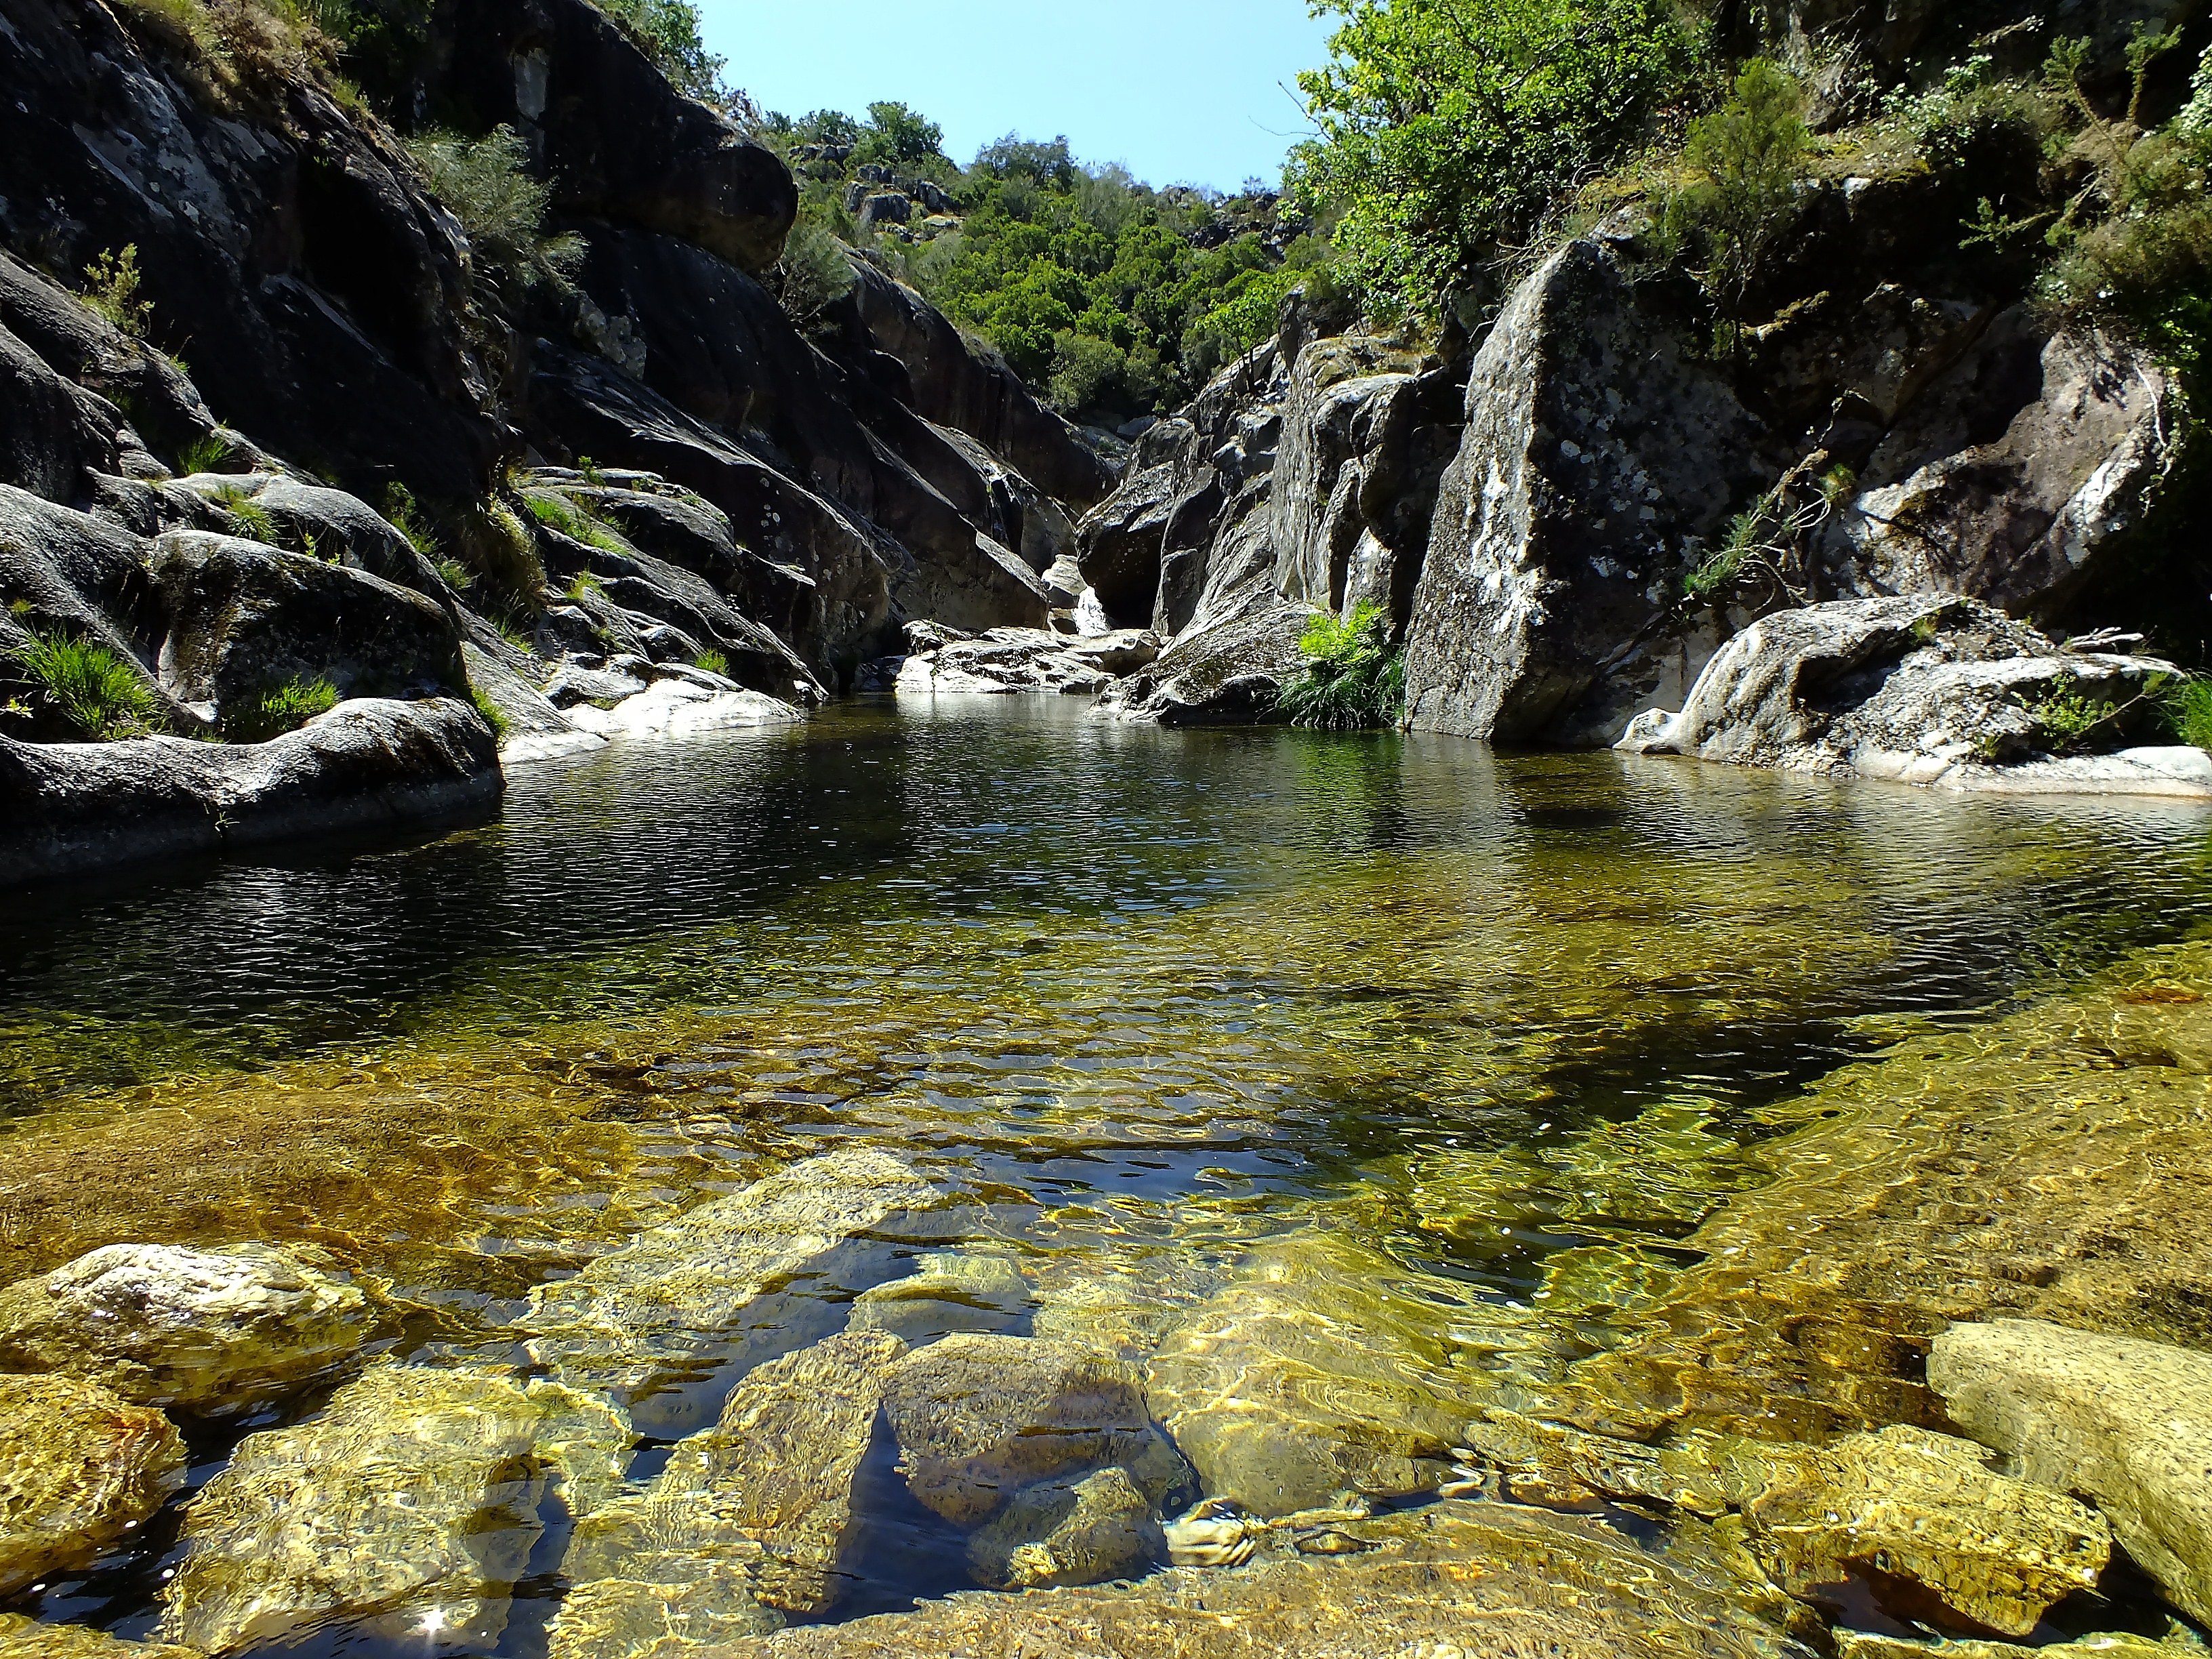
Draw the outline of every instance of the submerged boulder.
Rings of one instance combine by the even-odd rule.
[[[917,1500],[956,1525],[976,1525],[1024,1487],[1066,1473],[1120,1464],[1158,1502],[1184,1486],[1188,1471],[1151,1423],[1137,1370],[1074,1343],[962,1333],[915,1352],[893,1375],[884,1389],[884,1415],[900,1448],[899,1468]]]
[[[1005,1589],[1030,1589],[1096,1583],[1138,1575],[1166,1558],[1166,1540],[1151,1502],[1137,1489],[1127,1471],[1117,1467],[1099,1470],[1078,1480],[1042,1483],[1017,1495],[994,1520],[971,1538],[968,1559],[981,1582]]]
[[[2112,1554],[2112,1534],[2102,1517],[2062,1493],[1993,1474],[1978,1446],[1922,1430],[1893,1425],[1876,1434],[1854,1436],[1822,1449],[1761,1445],[1745,1447],[1732,1458],[1749,1490],[1741,1502],[1751,1547],[1780,1584],[1801,1596],[1841,1592],[1852,1579],[1866,1583],[1891,1613],[1956,1632],[2026,1637],[2053,1606],[2071,1594],[2096,1589]]]
[[[901,1159],[870,1148],[854,1147],[796,1163],[736,1194],[711,1202],[592,1262],[574,1279],[539,1286],[532,1292],[531,1352],[562,1379],[579,1386],[610,1390],[635,1407],[671,1386],[727,1366],[756,1364],[805,1346],[835,1329],[846,1317],[842,1305],[792,1284],[804,1273],[836,1287],[839,1272],[868,1248],[854,1237],[901,1212],[928,1207],[938,1192]]]
[[[38,1622],[20,1615],[0,1614],[0,1659],[200,1659],[191,1650],[172,1645],[131,1642],[83,1626]]]
[[[848,1328],[854,1331],[885,1331],[915,1345],[958,1332],[1000,1333],[1019,1322],[1029,1311],[1031,1288],[1012,1257],[996,1254],[949,1252],[921,1256],[911,1275],[871,1288],[854,1301]]]
[[[1832,775],[1861,775],[1944,787],[2136,792],[2212,798],[2212,762],[2197,751],[2127,746],[2160,725],[2150,693],[2154,681],[2179,672],[2157,659],[2068,650],[1984,604],[1942,593],[1913,597],[1837,602],[1769,615],[1730,640],[1700,675],[1681,713],[1639,714],[1618,746],[1626,750]],[[2069,748],[2118,752],[2065,757]]]
[[[1153,1412],[1198,1470],[1205,1492],[1269,1517],[1320,1506],[1345,1489],[1378,1498],[1433,1492],[1450,1479],[1449,1455],[1481,1400],[1455,1369],[1443,1310],[1393,1287],[1410,1276],[1398,1263],[1343,1238],[1309,1232],[1268,1245],[1167,1337],[1151,1363],[1147,1382]]]
[[[2058,1490],[2081,1494],[2099,1504],[2130,1557],[2182,1611],[2200,1622],[2212,1623],[2212,1352],[2074,1329],[2032,1319],[1955,1325],[1935,1340],[1928,1376],[1960,1427],[2014,1459],[2027,1479]]]
[[[360,1289],[330,1277],[280,1249],[252,1243],[210,1253],[176,1247],[122,1244],[103,1248],[43,1276],[0,1290],[0,1370],[70,1372],[100,1382],[132,1402],[225,1415],[290,1393],[351,1359],[374,1333],[378,1314]]]
[[[545,1482],[532,1452],[545,1414],[520,1387],[495,1376],[393,1365],[373,1369],[340,1391],[323,1411],[301,1424],[247,1437],[227,1468],[187,1507],[183,1534],[185,1555],[163,1594],[162,1638],[210,1654],[229,1654],[293,1639],[341,1622],[387,1638],[489,1641],[504,1628],[509,1593],[542,1529],[536,1515]]]
[[[659,1600],[685,1613],[701,1641],[779,1623],[765,1608],[811,1616],[831,1608],[848,1581],[857,1474],[874,1435],[885,1378],[908,1351],[899,1339],[883,1333],[848,1333],[758,1368],[733,1390],[716,1427],[683,1441],[649,1490],[602,1508],[579,1526],[562,1569],[575,1588],[553,1626],[552,1653],[563,1657],[624,1654],[635,1613]]]
[[[186,1454],[179,1434],[158,1411],[131,1404],[97,1384],[63,1376],[0,1376],[0,1597],[12,1596],[51,1573],[84,1565],[107,1545],[152,1516],[182,1482]]]

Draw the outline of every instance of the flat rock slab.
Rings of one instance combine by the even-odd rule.
[[[534,1451],[547,1413],[518,1385],[490,1376],[387,1365],[368,1370],[305,1423],[247,1437],[230,1463],[187,1507],[183,1537],[188,1553],[164,1595],[161,1637],[210,1654],[228,1654],[285,1641],[331,1625],[350,1624],[395,1639],[492,1640],[503,1630],[509,1592],[541,1530],[537,1514],[544,1484]]]
[[[606,1583],[662,1586],[698,1614],[755,1622],[756,1604],[800,1614],[817,1614],[831,1607],[848,1579],[846,1558],[854,1531],[854,1482],[874,1435],[885,1379],[908,1352],[902,1341],[884,1333],[847,1333],[755,1370],[732,1392],[718,1426],[682,1442],[649,1490],[605,1506],[579,1526],[563,1569],[580,1593],[554,1621],[552,1651],[557,1656],[607,1652],[611,1628],[626,1626],[634,1593],[597,1587]]]
[[[228,1414],[285,1395],[343,1364],[357,1353],[375,1329],[377,1313],[363,1293],[274,1247],[250,1244],[215,1252],[152,1245],[119,1244],[99,1249],[40,1277],[0,1290],[0,1369],[70,1373],[100,1381],[126,1400],[206,1415]]]
[[[83,1565],[107,1544],[155,1514],[182,1481],[186,1453],[177,1431],[159,1412],[126,1402],[102,1386],[63,1376],[0,1376],[0,1596],[12,1595],[52,1571]]]
[[[1753,1549],[1783,1587],[1808,1597],[1863,1579],[1892,1612],[1954,1632],[2024,1637],[2033,1633],[2047,1611],[2070,1594],[2095,1589],[2112,1555],[2112,1533],[2102,1516],[2061,1493],[1996,1474],[1973,1443],[1908,1427],[1893,1426],[1877,1434],[1852,1436],[1824,1449],[1753,1445],[1742,1450],[1740,1463],[1757,1468],[1743,1510]]]
[[[1166,1338],[1148,1372],[1152,1409],[1199,1472],[1206,1496],[1230,1499],[1265,1517],[1322,1506],[1346,1488],[1380,1498],[1432,1491],[1450,1479],[1449,1455],[1481,1400],[1462,1391],[1444,1335],[1445,1312],[1395,1287],[1413,1276],[1399,1264],[1343,1238],[1310,1232],[1267,1246]]]
[[[592,1262],[572,1279],[540,1286],[532,1293],[531,1352],[564,1381],[634,1401],[724,1366],[772,1358],[826,1334],[845,1318],[845,1310],[824,1299],[787,1293],[802,1273],[833,1279],[854,1250],[854,1237],[901,1212],[932,1205],[938,1192],[902,1161],[873,1149],[852,1148],[799,1162],[727,1198],[713,1201]]]
[[[1956,1325],[1936,1340],[1928,1375],[1954,1420],[1969,1433],[2017,1459],[2026,1480],[2086,1496],[2100,1506],[2128,1553],[2181,1611],[2202,1623],[2212,1623],[2212,1353],[2024,1319]]]
[[[914,1354],[891,1376],[884,1393],[885,1415],[900,1448],[900,1468],[916,1498],[957,1526],[978,1524],[1017,1492],[1057,1475],[1110,1465],[1123,1466],[1157,1502],[1182,1487],[1188,1472],[1152,1425],[1137,1370],[1074,1343],[965,1333],[947,1338]]]
[[[1811,1650],[1788,1635],[1787,1612],[1712,1559],[1656,1554],[1593,1522],[1510,1507],[1446,1503],[1414,1514],[1346,1525],[1344,1534],[1375,1548],[1341,1557],[1277,1556],[1237,1571],[1180,1568],[1129,1586],[1047,1590],[1018,1596],[972,1593],[840,1626],[797,1628],[730,1645],[727,1659],[908,1659],[918,1655],[1063,1659],[1436,1659],[1452,1655],[1518,1659],[1808,1659]]]

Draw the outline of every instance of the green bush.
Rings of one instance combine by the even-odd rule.
[[[802,214],[788,237],[777,275],[776,295],[787,314],[803,327],[814,324],[830,306],[848,295],[858,282],[848,248],[813,214]]]
[[[1317,615],[1310,623],[1300,641],[1304,666],[1281,690],[1278,706],[1299,726],[1347,731],[1395,724],[1402,714],[1405,690],[1403,653],[1392,647],[1388,618],[1374,605],[1363,602],[1341,618]]]
[[[134,244],[126,246],[118,252],[106,251],[84,270],[85,286],[80,298],[125,336],[143,339],[151,319],[152,303],[139,297],[142,277],[137,266],[137,249]]]
[[[1767,59],[1753,59],[1738,75],[1731,98],[1722,109],[1692,124],[1682,157],[1692,180],[1670,195],[1663,218],[1669,234],[1700,249],[1705,262],[1705,282],[1729,325],[1742,323],[1747,294],[1771,248],[1796,217],[1813,143],[1802,116],[1803,92],[1793,77]]]
[[[140,669],[106,647],[88,640],[32,631],[30,645],[19,649],[15,660],[33,686],[80,734],[90,739],[113,740],[138,736],[157,728],[161,722],[161,702]]]
[[[729,665],[726,654],[717,649],[707,648],[698,654],[695,665],[705,672],[727,678]]]
[[[2162,706],[2172,734],[2181,743],[2212,751],[2212,680],[2186,679],[2168,689]]]
[[[337,688],[328,679],[303,680],[295,678],[280,686],[266,688],[223,708],[221,723],[224,737],[232,743],[260,744],[296,730],[336,707],[340,699]]]
[[[470,701],[480,716],[492,730],[496,738],[503,742],[510,733],[512,723],[509,718],[487,694],[479,689],[471,686]]]
[[[407,147],[433,194],[453,213],[466,236],[478,273],[520,290],[545,281],[563,280],[575,273],[585,254],[581,240],[568,235],[548,237],[541,233],[550,196],[549,186],[528,174],[526,146],[520,136],[504,125],[475,140],[451,131],[434,131],[407,141]]]
[[[602,10],[622,23],[674,86],[689,95],[712,102],[731,96],[721,78],[726,59],[707,51],[703,42],[701,12],[690,0],[598,0]]]
[[[1335,235],[1355,285],[1376,313],[1439,316],[1454,294],[1492,289],[1499,257],[1528,245],[1585,178],[1626,158],[1647,140],[1661,106],[1684,89],[1696,64],[1696,50],[1669,0],[1316,0],[1315,9],[1346,19],[1331,40],[1335,62],[1299,78],[1318,136],[1294,150],[1289,179],[1303,201],[1343,209]]]

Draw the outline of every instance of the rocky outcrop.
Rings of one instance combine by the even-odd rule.
[[[697,1405],[663,1391],[724,1368],[748,1368],[807,1346],[842,1323],[843,1308],[792,1284],[803,1271],[830,1283],[876,1248],[854,1237],[901,1212],[931,1207],[936,1190],[899,1159],[878,1150],[854,1148],[800,1161],[726,1198],[716,1200],[588,1264],[578,1276],[533,1290],[527,1324],[532,1356],[564,1381],[626,1397],[639,1412],[640,1426],[676,1427]]]
[[[241,1244],[217,1253],[147,1245],[115,1245],[94,1252],[51,1273],[0,1290],[0,1370],[67,1373],[96,1381],[132,1402],[207,1414],[235,1413],[289,1394],[350,1360],[374,1334],[378,1314],[362,1291],[272,1246]]]
[[[0,847],[0,883],[13,884],[147,863],[203,857],[303,836],[390,833],[470,820],[492,811],[503,792],[494,734],[472,707],[452,699],[413,703],[368,701],[344,703],[292,733],[255,746],[223,746],[160,736],[101,744],[33,744],[0,737],[0,800],[8,804],[8,834]]]
[[[532,1454],[544,1413],[520,1387],[497,1377],[396,1365],[372,1368],[307,1422],[248,1437],[226,1468],[187,1505],[183,1534],[185,1553],[163,1594],[162,1638],[210,1655],[234,1653],[301,1637],[337,1621],[395,1637],[495,1639],[505,1624],[508,1595],[541,1529],[537,1516],[544,1477]]]
[[[1645,696],[1667,686],[1669,659],[1645,648],[1697,552],[1772,475],[1761,459],[1766,434],[1720,370],[1689,349],[1680,295],[1635,284],[1611,245],[1587,240],[1569,244],[1521,285],[1477,356],[1466,393],[1466,434],[1442,486],[1407,641],[1407,716],[1413,727],[1507,743],[1587,741],[1626,721],[1613,690],[1586,708],[1595,690],[1647,681]],[[1640,653],[1648,663],[1640,675],[1629,664]]]
[[[908,629],[911,653],[898,664],[893,689],[902,697],[962,693],[1036,693],[1096,696],[1119,678],[1146,666],[1158,656],[1162,643],[1158,635],[1131,629],[1082,639],[1034,629],[994,629],[975,638],[951,638],[944,629],[914,626]]]
[[[1984,604],[1939,594],[1918,598],[1839,602],[1767,616],[1732,639],[1701,673],[1681,713],[1639,714],[1619,745],[1622,750],[1836,775],[1862,775],[1951,788],[2161,793],[2212,799],[2212,763],[2198,750],[2131,747],[2161,726],[2152,687],[2179,672],[2156,659],[2067,650]]]
[[[159,1412],[126,1402],[102,1386],[66,1376],[0,1376],[0,1596],[12,1596],[52,1571],[86,1565],[101,1549],[153,1516],[182,1481],[186,1453],[180,1436]]]
[[[2069,1328],[2039,1321],[2007,1319],[1958,1325],[1936,1338],[1929,1359],[1929,1380],[1961,1428],[2015,1460],[2026,1479],[2056,1490],[2077,1493],[2098,1504],[2129,1554],[2182,1612],[2203,1624],[2212,1620],[2212,1353]]]

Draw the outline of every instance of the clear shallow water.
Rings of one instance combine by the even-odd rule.
[[[1386,1253],[1443,1323],[1522,1312],[1603,1342],[1603,1290],[1570,1307],[1573,1261],[1671,1272],[1700,1219],[1759,1177],[1741,1154],[1766,1106],[1899,1037],[2074,982],[2129,950],[2198,932],[2212,907],[2212,822],[2165,803],[1973,802],[1610,757],[1509,757],[1449,740],[1121,728],[1051,703],[977,701],[924,715],[851,707],[800,730],[619,750],[518,775],[501,822],[427,845],[199,872],[163,886],[34,896],[0,926],[0,1279],[117,1240],[303,1239],[386,1281],[408,1314],[401,1351],[504,1358],[524,1291],[669,1214],[846,1137],[896,1147],[959,1198],[823,1297],[844,1299],[925,1249],[984,1240],[1018,1254],[1045,1307],[1091,1308],[1094,1334],[1139,1352],[1260,1238],[1310,1225]],[[143,1635],[173,1526],[27,1607]],[[886,1497],[858,1611],[961,1582],[944,1541]],[[557,1528],[504,1645],[529,1655],[557,1583]],[[664,1440],[701,1425],[724,1379],[711,1379],[655,1425]],[[228,1440],[210,1436],[199,1480],[218,1468]]]

